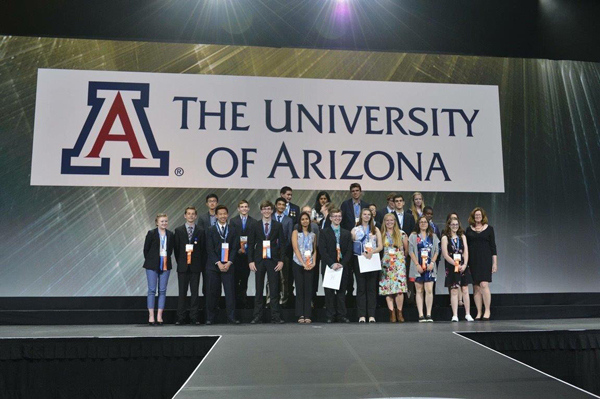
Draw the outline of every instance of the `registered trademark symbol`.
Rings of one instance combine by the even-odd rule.
[[[176,176],[182,176],[184,173],[184,169],[180,167],[177,167],[174,172]]]

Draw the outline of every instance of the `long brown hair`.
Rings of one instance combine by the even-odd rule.
[[[465,233],[462,227],[459,219],[455,217],[451,217],[446,221],[446,225],[442,234],[448,237],[449,239],[452,235],[452,232],[450,226],[451,222],[455,220],[459,225],[459,227],[457,231],[457,235],[458,237],[462,237]]]
[[[431,225],[425,216],[420,216],[417,220],[415,228],[413,232],[419,235],[421,230],[420,229],[419,224],[421,220],[421,219],[425,219],[427,222],[427,230],[426,232],[429,237],[432,237],[434,234],[433,227],[432,229]]]
[[[484,209],[480,207],[477,207],[472,210],[468,219],[468,221],[469,225],[474,226],[475,226],[474,214],[478,211],[480,211],[482,215],[482,225],[488,224],[488,218],[486,213]]]
[[[357,223],[356,222],[356,226],[358,226],[362,225],[362,215],[366,210],[371,216],[371,217],[369,221],[369,227],[371,234],[375,234],[376,228],[374,221],[374,217],[372,214],[371,210],[368,208],[362,208],[360,213],[360,217]]]

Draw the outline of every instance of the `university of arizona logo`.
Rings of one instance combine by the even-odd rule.
[[[89,82],[88,97],[88,105],[92,107],[76,142],[74,148],[66,148],[62,151],[61,174],[96,175],[110,175],[111,159],[116,162],[117,158],[121,158],[121,175],[138,176],[168,176],[169,164],[169,151],[159,151],[145,111],[149,104],[149,84],[108,82]]]

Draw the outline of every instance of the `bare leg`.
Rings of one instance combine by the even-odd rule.
[[[483,317],[488,318],[490,317],[491,295],[488,282],[481,282],[480,285],[480,290],[483,301],[483,302],[485,309],[483,316]]]
[[[465,315],[470,315],[470,304],[469,291],[468,286],[463,286],[462,289],[462,295],[465,311]]]
[[[477,310],[477,314],[476,318],[479,319],[482,317],[482,305],[483,307],[481,289],[479,284],[473,284],[473,288],[474,292],[473,294],[474,300]]]
[[[459,289],[458,292],[458,302],[459,304],[462,303],[464,304],[464,302],[462,290]]]
[[[388,308],[390,311],[394,311],[394,296],[396,295],[387,295],[386,297],[386,301]]]
[[[163,316],[162,318],[163,310],[165,309],[158,309],[157,312],[157,321],[160,323],[164,322],[163,321]]]
[[[403,293],[398,293],[400,294],[396,294],[395,298],[396,308],[401,311],[402,311],[403,307],[404,295]]]
[[[148,318],[149,323],[154,323],[155,321],[154,313],[154,309],[148,309],[149,315],[149,320]]]
[[[454,317],[458,317],[458,294],[459,290],[457,288],[453,288],[449,291],[451,291],[450,297],[451,301],[451,305],[453,316]]]
[[[424,316],[423,311],[423,301],[424,303],[423,296],[424,291],[423,287],[423,283],[421,283],[415,282],[416,294],[416,301],[419,317],[423,317]]]
[[[425,299],[427,311],[427,315],[431,315],[432,308],[433,302],[433,282],[427,282],[423,285],[425,285],[425,289],[426,295]]]

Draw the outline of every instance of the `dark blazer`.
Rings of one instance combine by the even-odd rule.
[[[337,263],[337,253],[335,233],[331,227],[329,227],[322,230],[320,235],[318,247],[322,262],[330,268],[335,263]],[[349,263],[353,255],[352,242],[352,237],[350,231],[343,229],[340,230],[340,247],[342,258],[339,263],[341,263],[345,268]]]
[[[221,258],[221,245],[223,241],[217,229],[218,222],[217,225],[211,226],[208,230],[206,236],[207,259],[206,268],[213,270],[220,271],[216,265],[216,264]],[[228,227],[228,232],[225,243],[226,241],[229,245],[229,261],[234,262],[237,254],[237,250],[239,247],[239,236],[234,227],[229,224]]]
[[[341,227],[349,231],[356,226],[355,218],[353,202],[352,197],[342,203],[340,209],[342,212],[342,218]],[[361,210],[367,208],[369,204],[362,200],[361,199],[360,204]]]
[[[400,227],[409,237],[415,228],[416,223],[412,214],[410,211],[405,210],[404,209],[403,214],[404,212],[403,225],[400,226],[400,222],[398,214],[396,213],[397,222],[398,222]]]
[[[257,263],[263,261],[262,254],[263,250],[262,243],[266,238],[264,233],[262,219],[258,220],[250,227],[248,237],[248,261]],[[282,225],[274,219],[272,217],[270,228],[269,237],[271,249],[271,259],[276,262],[283,261],[284,254],[284,245],[285,245]]]
[[[174,253],[177,264],[177,272],[186,272],[189,268],[192,272],[197,273],[201,272],[204,266],[201,261],[202,257],[202,253],[205,249],[205,232],[196,225],[194,227],[191,242],[188,238],[187,226],[184,223],[184,225],[177,227],[174,232]],[[191,264],[187,265],[187,259],[186,244],[192,244],[194,245],[191,257]]]
[[[211,227],[210,218],[210,214],[211,213],[207,212],[199,216],[198,221],[198,225],[201,229],[205,231],[207,230]]]
[[[283,237],[284,249],[287,254],[291,254],[292,250],[291,237],[293,230],[295,224],[292,218],[287,216],[283,216],[280,223],[281,223],[283,232]],[[277,221],[277,215],[275,212],[272,216],[272,220]]]
[[[292,219],[293,223],[293,225],[299,223],[300,211],[300,210],[299,206],[290,202],[289,205],[290,207],[288,216]]]
[[[238,236],[248,236],[249,234],[249,230],[252,224],[256,223],[256,219],[253,218],[249,216],[247,216],[246,227],[247,228],[243,229],[242,220],[241,221],[241,216],[237,216],[229,220],[229,224],[234,227],[235,227],[236,232],[238,232]],[[239,254],[238,252],[238,256],[246,256],[246,254]]]
[[[143,252],[144,254],[144,263],[143,268],[158,271],[160,270],[160,240],[158,228],[148,231],[145,240]],[[167,270],[172,270],[172,261],[171,257],[173,253],[174,245],[174,233],[166,229],[167,243]]]
[[[377,210],[375,215],[374,220],[377,224],[377,227],[380,228],[383,224],[383,219],[385,215],[385,213],[381,211]]]

